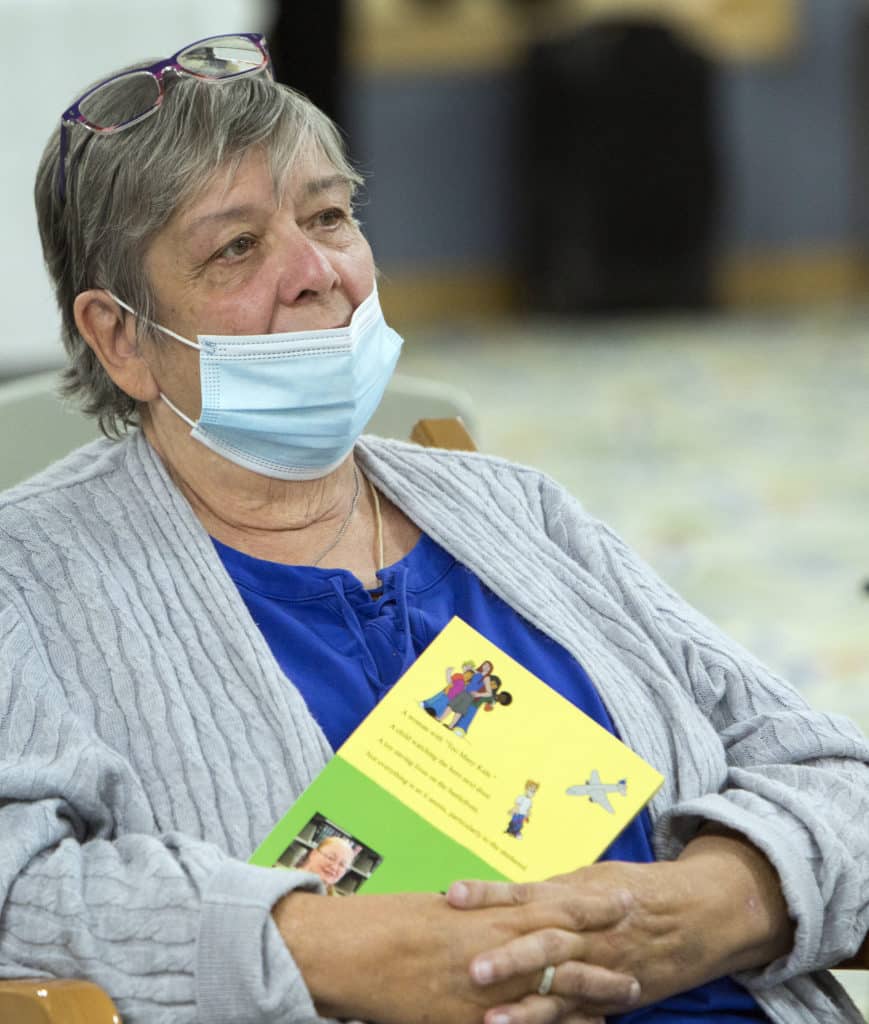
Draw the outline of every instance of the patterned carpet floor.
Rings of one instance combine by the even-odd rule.
[[[869,733],[869,476],[869,309],[831,309],[798,315],[566,321],[529,320],[494,326],[451,325],[409,334],[399,369],[442,381],[469,396],[480,448],[544,469],[570,489],[591,512],[611,524],[680,593],[775,670],[793,682],[817,707],[851,716]],[[869,974],[849,975],[847,984],[862,1007],[869,1008]]]

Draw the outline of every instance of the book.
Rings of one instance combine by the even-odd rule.
[[[323,860],[332,892],[443,891],[460,878],[520,881],[538,880],[593,863],[662,785],[662,776],[622,742],[462,620],[454,617],[353,733],[256,850],[249,862],[263,866],[315,870]]]

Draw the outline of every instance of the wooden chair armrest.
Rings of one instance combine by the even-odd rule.
[[[64,979],[33,979],[8,980],[0,979],[0,1021],[18,1024],[121,1024],[121,1017],[111,999],[96,985],[88,981]]]
[[[456,417],[450,418],[429,418],[419,420],[413,428],[409,439],[422,446],[443,448],[457,450],[476,451],[477,447],[460,417]]]

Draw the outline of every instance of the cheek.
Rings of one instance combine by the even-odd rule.
[[[352,252],[347,254],[348,258],[344,262],[341,272],[342,281],[355,306],[359,305],[372,292],[375,282],[375,266],[371,249],[366,239],[361,234]]]
[[[168,338],[154,346],[154,360],[152,364],[156,370],[155,376],[160,389],[189,416],[200,411],[200,388],[199,355],[197,351],[189,348],[181,343]]]
[[[210,333],[224,335],[245,335],[269,333],[273,330],[271,320],[278,302],[279,285],[274,275],[261,273],[244,282],[243,286],[236,289],[222,288],[215,291],[200,312],[200,333],[206,334]]]

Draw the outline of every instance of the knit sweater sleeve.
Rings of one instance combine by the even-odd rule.
[[[270,916],[270,908],[287,890],[312,884],[310,874],[259,869],[232,859],[212,844],[177,834],[159,834],[146,794],[130,765],[104,742],[62,692],[49,663],[10,602],[0,608],[0,976],[84,977],[108,989],[128,1024],[259,1021],[292,1022],[317,1018],[309,995]]]
[[[797,934],[792,954],[742,978],[754,988],[764,988],[841,961],[857,949],[869,929],[869,792],[869,745],[859,729],[846,718],[813,710],[798,693],[725,635],[671,590],[609,529],[589,517],[571,497],[553,484],[544,481],[541,504],[550,537],[591,577],[600,582],[610,600],[619,606],[638,631],[629,641],[635,650],[645,648],[654,668],[682,687],[715,730],[728,767],[720,790],[677,800],[655,823],[659,848],[670,855],[691,838],[703,822],[716,822],[744,835],[765,854],[777,870]]]

